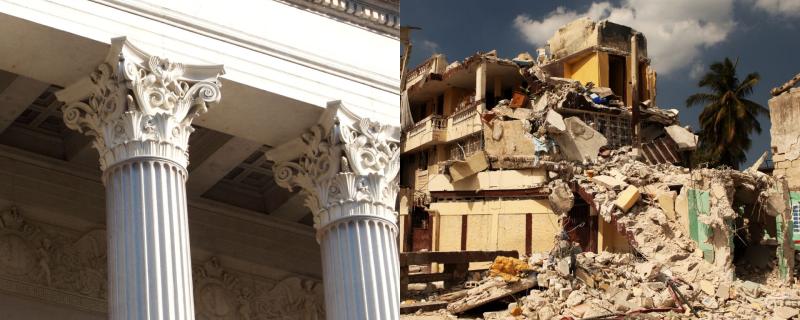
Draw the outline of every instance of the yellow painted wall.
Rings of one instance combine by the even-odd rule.
[[[598,216],[598,251],[605,251],[622,253],[623,252],[630,252],[631,249],[626,238],[616,230],[615,226],[610,223],[606,223],[602,218]]]
[[[603,86],[603,80],[600,70],[601,63],[600,55],[596,53],[590,53],[573,61],[564,64],[564,77],[579,81],[584,85],[589,82],[593,82],[594,84]],[[606,63],[604,64],[607,70],[608,64],[606,55]]]
[[[518,250],[521,254],[525,253],[526,214],[533,214],[532,223],[532,252],[547,252],[552,248],[554,236],[560,229],[557,215],[552,212],[546,199],[517,199],[515,200],[492,200],[437,202],[431,203],[431,210],[438,212],[440,218],[438,247],[433,249],[439,251],[460,250],[461,224],[461,218],[463,214],[468,214],[467,239],[467,250]]]
[[[487,214],[478,214],[472,213],[467,216],[468,225],[467,223],[467,235],[466,250],[490,250],[495,246],[491,244],[490,238],[493,230],[493,225],[492,221],[493,215]]]
[[[562,231],[558,221],[558,215],[552,213],[550,214],[535,214],[533,217],[532,242],[532,252],[549,252],[553,247],[555,237],[556,233]]]
[[[452,215],[448,216],[439,216],[438,235],[438,242],[434,242],[439,246],[434,250],[439,251],[461,251],[461,223],[462,217],[459,215]]]
[[[498,236],[497,247],[506,249],[515,250],[521,253],[525,253],[526,245],[525,241],[526,223],[526,214],[505,214],[498,217],[499,222],[498,227]]]

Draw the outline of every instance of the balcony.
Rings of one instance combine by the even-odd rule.
[[[423,147],[446,141],[447,129],[448,120],[436,115],[431,115],[416,123],[414,127],[410,130],[408,132],[402,143],[401,151],[405,153]]]
[[[482,125],[478,108],[482,104],[474,102],[457,111],[447,118],[447,142],[455,141],[478,132],[482,130]]]
[[[407,80],[406,87],[409,88],[421,81],[427,77],[431,74],[442,74],[445,70],[446,65],[447,67],[447,62],[444,55],[439,54],[435,54],[429,58],[424,62],[406,73],[406,78]]]

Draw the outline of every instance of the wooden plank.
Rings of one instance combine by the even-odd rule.
[[[461,250],[466,250],[467,241],[468,223],[468,215],[466,214],[462,215],[461,230],[461,237],[460,246]]]
[[[532,231],[533,219],[533,215],[532,213],[528,213],[527,215],[526,213],[526,222],[525,245],[525,251],[526,256],[530,256],[532,252]]]
[[[452,313],[459,314],[500,299],[511,296],[516,293],[524,291],[533,287],[536,283],[535,278],[524,278],[517,282],[504,284],[502,287],[491,288],[487,288],[487,291],[491,292],[489,295],[478,299],[469,296],[448,305],[447,310]]]
[[[520,254],[514,250],[508,250],[506,251],[469,251],[427,252],[410,252],[400,253],[400,262],[401,266],[406,265],[424,265],[432,263],[452,264],[487,261],[492,261],[498,256],[506,256],[518,258]]]
[[[426,311],[435,311],[440,309],[444,309],[449,302],[443,301],[428,301],[426,302],[418,302],[407,304],[401,304],[400,309],[400,314],[410,314],[419,311],[425,312]]]

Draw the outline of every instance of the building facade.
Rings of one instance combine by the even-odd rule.
[[[399,1],[304,1],[163,2],[143,0],[59,1],[8,1],[0,2],[0,52],[0,194],[0,306],[5,319],[397,319],[399,303],[396,195],[399,166],[399,29]]]
[[[513,59],[501,59],[496,52],[481,53],[450,63],[438,53],[406,74],[410,112],[416,124],[401,139],[402,160],[401,185],[408,188],[401,192],[401,251],[516,250],[522,254],[549,251],[557,234],[563,229],[571,230],[571,236],[587,250],[627,251],[627,240],[596,214],[592,199],[582,199],[580,189],[570,185],[575,200],[568,216],[575,219],[566,225],[550,197],[554,180],[570,180],[558,162],[596,162],[599,151],[632,146],[647,163],[685,164],[696,144],[695,135],[678,125],[677,110],[663,110],[656,107],[656,72],[650,67],[645,36],[626,26],[583,18],[562,26],[535,57],[523,52]]]

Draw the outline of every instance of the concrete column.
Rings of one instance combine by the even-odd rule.
[[[108,247],[109,319],[194,319],[194,310],[185,184],[187,176],[188,144],[192,119],[208,110],[206,103],[219,101],[220,91],[217,77],[224,72],[221,66],[200,67],[175,63],[145,53],[134,47],[123,38],[115,38],[106,59],[93,74],[56,93],[57,98],[66,104],[63,109],[65,123],[70,128],[94,137],[93,145],[98,150],[106,193]]]
[[[268,151],[266,156],[274,162],[275,182],[287,188],[299,187],[306,196],[306,205],[312,210],[318,241],[321,246],[326,305],[326,318],[334,320],[399,319],[399,264],[397,244],[398,231],[395,205],[398,188],[399,154],[399,128],[385,125],[355,115],[337,101],[330,104],[317,125],[301,138]]]
[[[478,104],[478,109],[480,113],[486,110],[486,102],[485,104],[487,81],[487,63],[484,61],[482,61],[477,68],[476,73],[475,99],[477,101],[484,100]]]

